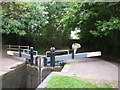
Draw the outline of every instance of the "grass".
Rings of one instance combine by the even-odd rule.
[[[71,63],[67,63],[64,65],[71,65]]]
[[[57,76],[53,76],[48,82],[47,86],[44,88],[112,88],[112,86],[105,84],[98,85],[90,83],[90,82],[79,80],[75,77],[64,76],[60,76],[56,75]]]

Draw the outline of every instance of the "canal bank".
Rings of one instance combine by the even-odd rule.
[[[42,62],[40,58],[39,61],[40,62],[38,66],[36,66],[32,65],[32,66],[28,64],[25,64],[25,59],[19,57],[13,56],[11,56],[7,55],[5,51],[3,51],[2,55],[2,59],[0,60],[1,64],[1,68],[2,68],[0,71],[0,77],[2,85],[1,85],[2,87],[0,88],[20,88],[18,89],[23,88],[33,88],[35,89],[49,74],[53,71],[59,71],[63,68],[61,67],[57,67],[53,68],[49,67],[43,67],[41,64],[41,63]]]

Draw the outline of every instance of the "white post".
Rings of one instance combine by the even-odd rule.
[[[18,47],[18,52],[20,48],[20,44]]]
[[[10,43],[9,45],[9,52],[10,50]]]

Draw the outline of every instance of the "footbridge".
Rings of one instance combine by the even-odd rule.
[[[34,65],[38,65],[38,59],[43,59],[43,62],[41,62],[45,65],[43,66],[48,66],[55,67],[56,65],[60,65],[65,62],[63,61],[65,60],[72,59],[76,59],[90,57],[101,56],[101,51],[92,52],[76,53],[76,48],[74,48],[67,50],[55,50],[55,48],[53,47],[50,48],[50,51],[46,51],[46,55],[38,55],[38,52],[36,50],[35,51],[33,47],[28,46],[12,45],[5,45],[9,48],[6,49],[8,49],[7,54],[10,55],[14,55],[20,57],[25,58],[26,65],[27,64]],[[59,52],[59,53],[63,52],[67,52],[68,53],[63,55],[61,54],[59,55],[55,54]],[[50,54],[50,56],[47,55]]]

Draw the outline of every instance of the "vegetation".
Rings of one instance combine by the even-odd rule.
[[[54,76],[49,80],[47,85],[46,88],[112,88],[112,86],[105,84],[98,85],[90,83],[91,82],[83,81],[79,80],[74,77],[64,76],[56,76],[58,75]]]
[[[6,2],[1,3],[1,4],[3,8],[3,19],[2,17],[3,22],[3,26],[1,31],[3,34],[3,38],[6,39],[7,43],[14,44],[18,43],[19,44],[27,44],[32,45],[38,48],[39,47],[44,47],[42,48],[48,47],[46,48],[53,46],[53,45],[57,47],[64,46],[64,41],[65,43],[68,38],[69,40],[69,36],[68,32],[62,29],[62,25],[59,23],[63,14],[65,13],[62,8],[63,7],[62,3],[29,3],[7,2]],[[14,41],[12,40],[15,39]],[[5,7],[7,8],[4,8]]]
[[[67,63],[64,65],[71,65],[71,63]]]
[[[69,13],[65,16],[64,17],[61,21],[66,24],[66,28],[70,28],[71,30],[75,30],[76,28],[81,30],[81,32],[79,34],[78,32],[82,45],[83,46],[89,49],[94,50],[100,50],[104,53],[102,54],[108,54],[114,56],[120,57],[120,50],[119,52],[120,45],[119,40],[120,42],[120,14],[119,16],[120,10],[120,2],[116,2],[111,3],[105,2],[92,2],[88,3],[84,2],[86,3],[70,3],[70,5],[71,9],[69,9]]]
[[[2,33],[3,37],[3,43],[8,44],[20,44],[33,46],[38,49],[43,49],[47,50],[48,49],[52,46],[56,46],[54,47],[59,48],[65,47],[67,43],[70,38],[71,31],[79,30],[81,31],[77,33],[80,39],[80,42],[84,48],[91,50],[101,50],[103,54],[105,54],[119,58],[120,58],[120,49],[119,51],[120,45],[120,13],[120,2],[40,2],[42,3],[36,2],[5,2],[1,2],[0,4],[2,7],[2,28],[0,31]]]

